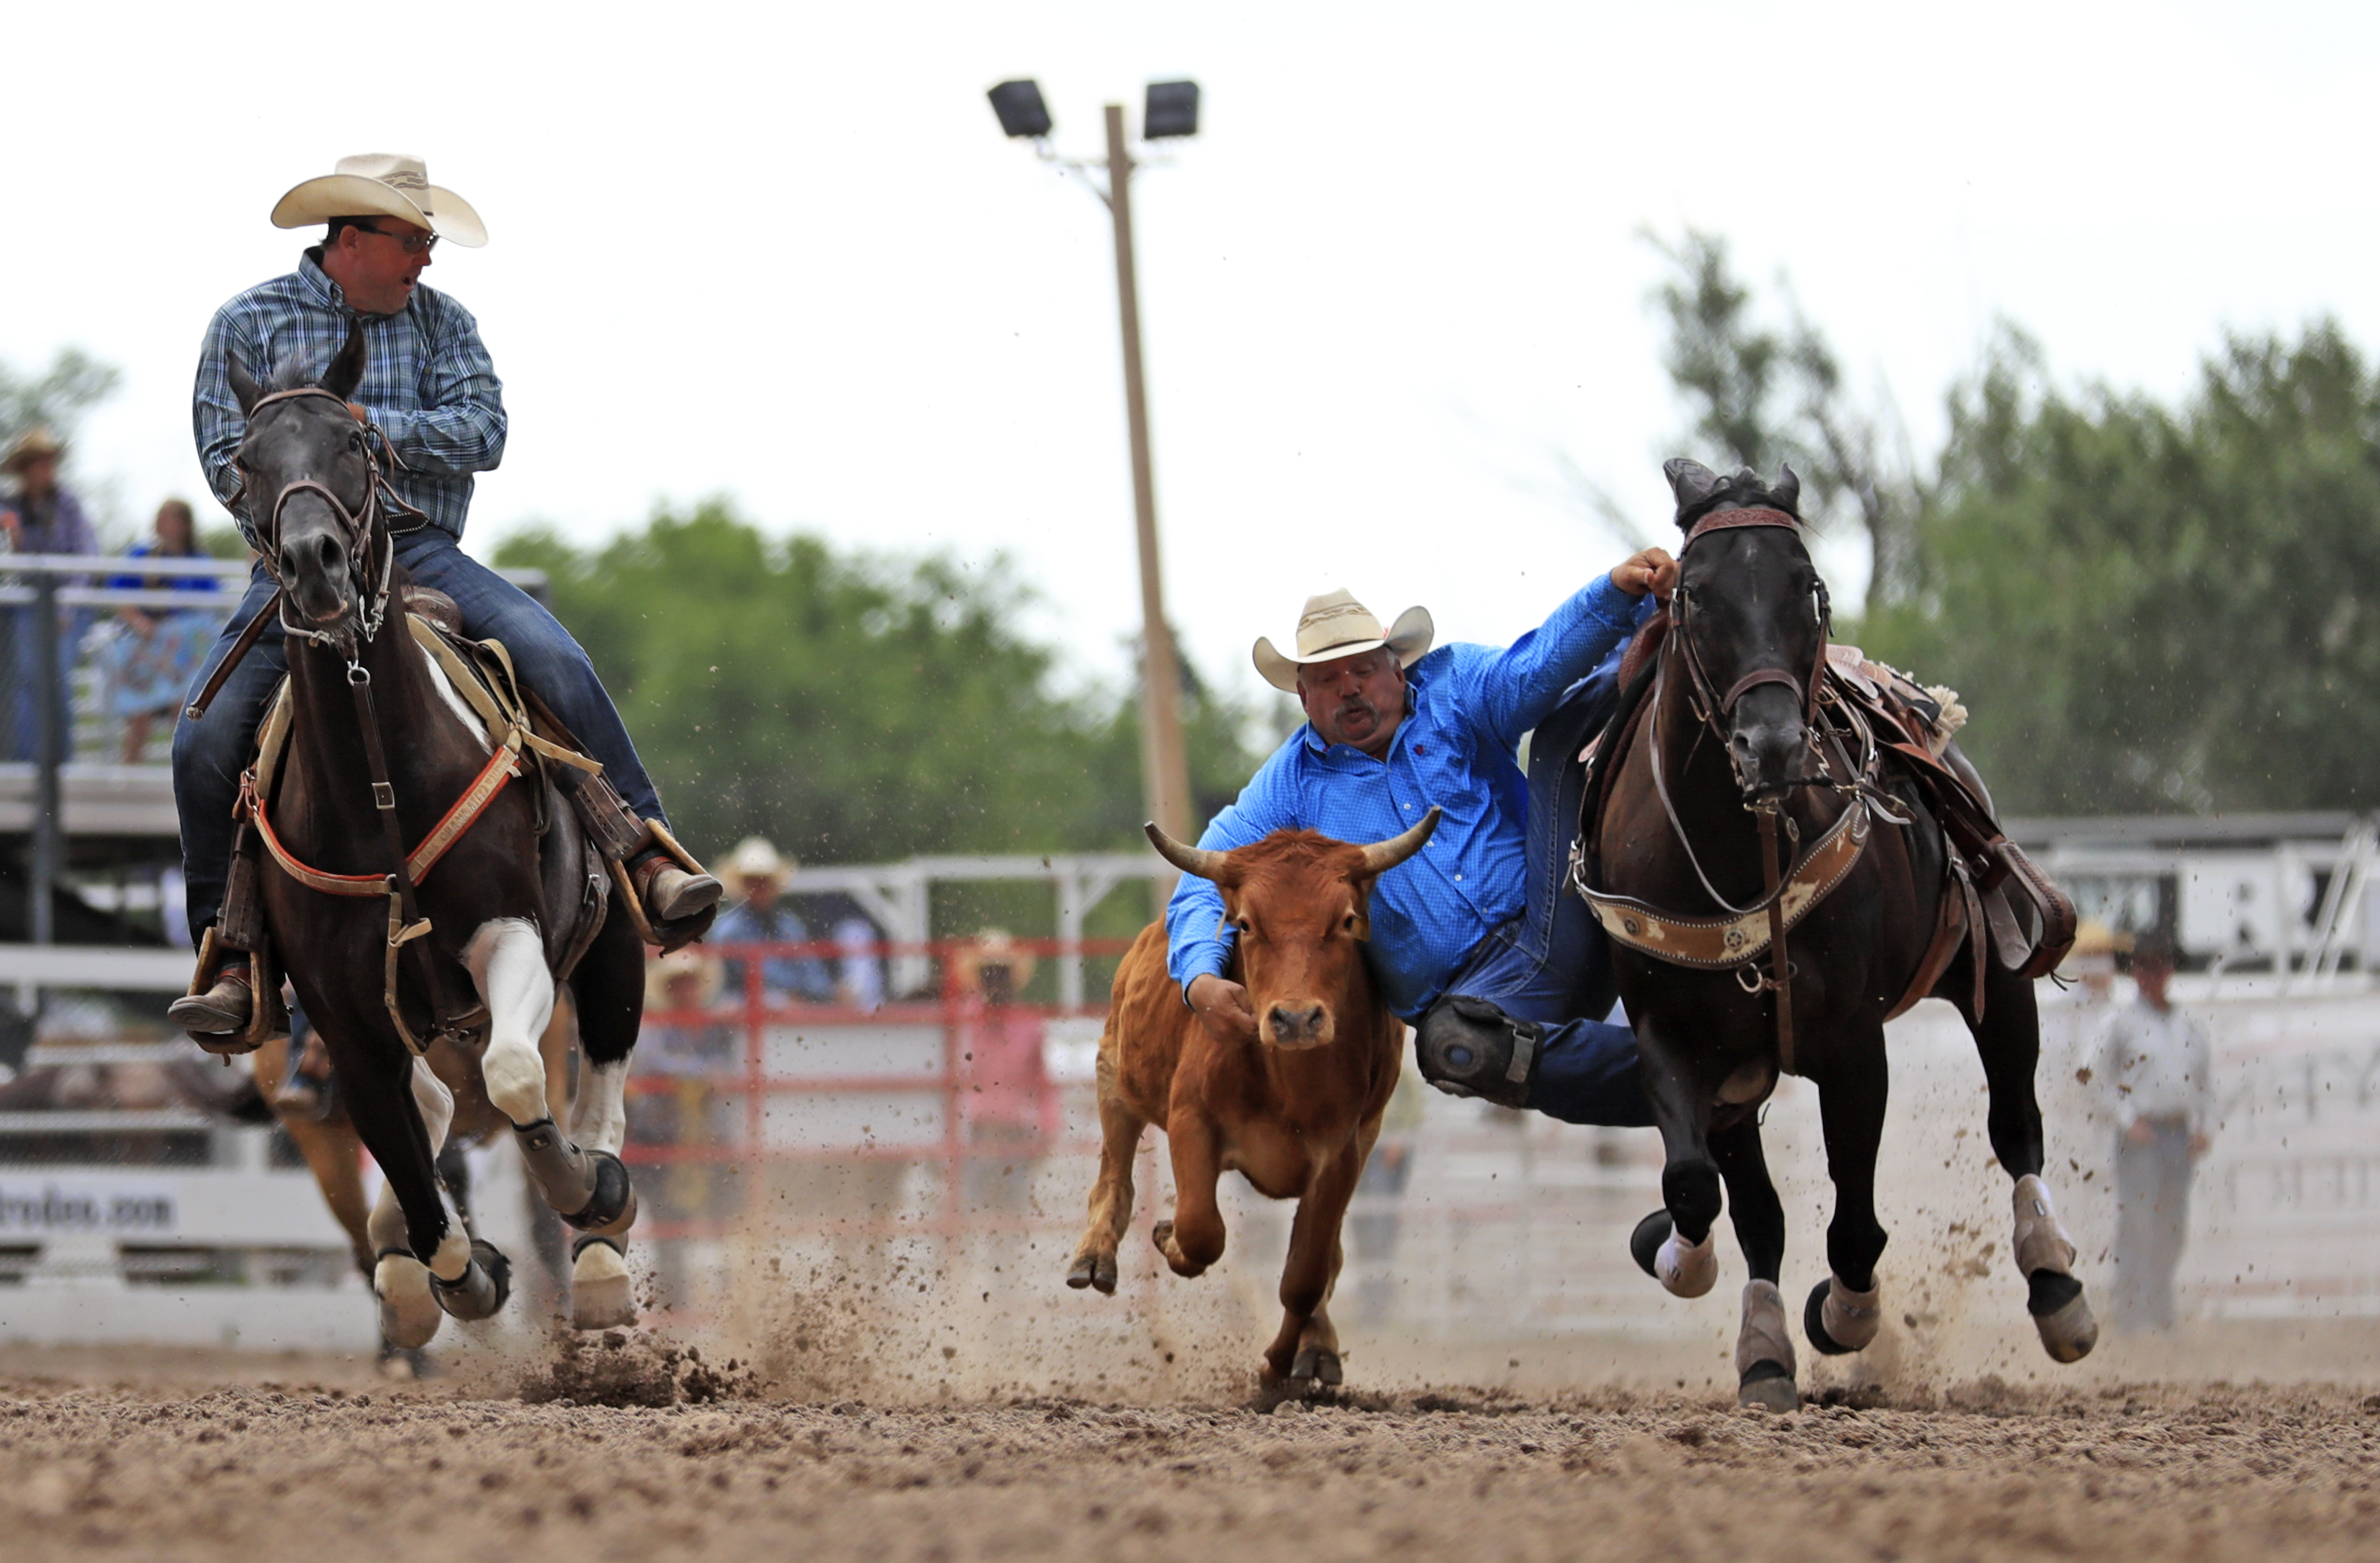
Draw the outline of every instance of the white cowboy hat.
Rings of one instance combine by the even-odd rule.
[[[706,1010],[718,1001],[723,987],[724,974],[721,962],[696,948],[683,948],[647,963],[645,991],[645,1009],[661,1012],[677,1008],[668,992],[672,981],[691,976],[698,984],[692,1007]]]
[[[340,158],[333,175],[307,180],[285,193],[274,206],[270,221],[285,230],[326,222],[334,217],[382,214],[393,216],[465,248],[482,248],[488,239],[483,222],[469,204],[453,191],[429,184],[421,159],[405,154],[374,153]]]
[[[756,835],[745,839],[735,847],[725,865],[725,872],[732,877],[744,879],[766,878],[781,887],[793,877],[796,865],[780,854],[767,839]]]
[[[1430,649],[1435,629],[1428,612],[1417,605],[1403,611],[1385,634],[1378,618],[1342,588],[1306,600],[1295,634],[1296,654],[1288,655],[1277,650],[1269,638],[1259,637],[1251,652],[1256,669],[1272,686],[1293,693],[1296,692],[1298,666],[1356,655],[1386,646],[1397,656],[1401,667],[1409,667]]]

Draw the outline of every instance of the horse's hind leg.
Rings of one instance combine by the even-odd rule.
[[[635,1196],[618,1156],[625,1134],[625,1090],[629,1060],[642,1020],[643,950],[632,925],[614,909],[573,975],[570,985],[578,1013],[580,1042],[585,1062],[572,1120],[572,1133],[590,1158],[601,1157],[608,1168],[619,1169],[618,1202],[585,1213],[606,1218],[599,1221],[565,1217],[582,1230],[573,1243],[572,1285],[573,1323],[588,1330],[633,1325],[638,1317],[624,1246],[638,1212]]]
[[[1112,1295],[1117,1284],[1117,1252],[1131,1218],[1134,1201],[1134,1161],[1147,1123],[1123,1101],[1113,1050],[1121,1044],[1111,1033],[1103,1042],[1097,1067],[1097,1097],[1102,1134],[1100,1166],[1089,1196],[1087,1224],[1067,1272],[1067,1285],[1076,1289],[1090,1287]]]
[[[2098,1330],[2082,1282],[2071,1274],[2077,1248],[2060,1222],[2041,1172],[2045,1164],[2042,1121],[2034,1087],[2039,1048],[2038,1018],[2032,982],[1987,957],[1985,1011],[1980,1020],[1972,1013],[1971,951],[1946,978],[1975,1039],[1989,1088],[1988,1133],[1997,1158],[2014,1179],[2015,1256],[2028,1285],[2028,1309],[2046,1352],[2061,1363],[2078,1361],[2095,1347]]]
[[[1745,1109],[1741,1120],[1711,1131],[1708,1147],[1724,1181],[1729,1212],[1748,1268],[1735,1362],[1739,1376],[1738,1405],[1783,1412],[1797,1409],[1796,1362],[1781,1293],[1779,1290],[1786,1232],[1784,1212],[1765,1160],[1758,1121],[1753,1110]]]

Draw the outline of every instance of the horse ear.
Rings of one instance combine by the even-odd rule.
[[[368,357],[368,345],[361,319],[358,318],[352,324],[346,343],[326,370],[320,385],[344,401],[349,400],[363,376]]]
[[[227,364],[229,383],[244,418],[250,413],[261,394],[259,386],[237,361],[233,360]]]
[[[1699,462],[1684,457],[1674,457],[1664,463],[1663,471],[1670,485],[1677,503],[1678,514],[1682,516],[1711,497],[1722,486],[1722,481],[1715,472]]]
[[[1788,463],[1781,466],[1781,477],[1771,489],[1770,492],[1779,508],[1798,517],[1798,499],[1801,489],[1801,480]]]

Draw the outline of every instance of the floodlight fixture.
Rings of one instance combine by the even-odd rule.
[[[1004,134],[1013,139],[1038,139],[1050,135],[1053,124],[1037,82],[1029,78],[1002,82],[989,90],[988,95]]]
[[[1196,134],[1200,91],[1195,80],[1151,82],[1147,89],[1142,133],[1145,139],[1187,137]]]

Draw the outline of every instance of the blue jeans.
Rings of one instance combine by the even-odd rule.
[[[415,581],[455,599],[467,635],[504,641],[524,685],[535,691],[580,741],[638,817],[666,823],[657,794],[613,706],[585,653],[557,620],[532,599],[462,551],[454,537],[431,526],[396,537],[397,558]],[[217,920],[229,867],[238,779],[253,757],[255,735],[272,693],[287,670],[283,633],[277,622],[268,626],[200,721],[179,721],[173,745],[174,785],[181,829],[189,926],[194,942]],[[206,658],[188,697],[192,700],[248,622],[269,602],[274,588],[259,564],[242,601]]]
[[[1608,721],[1617,702],[1620,650],[1615,650],[1540,723],[1530,741],[1525,836],[1524,911],[1482,941],[1446,992],[1487,1000],[1514,1016],[1545,1027],[1527,1104],[1531,1109],[1576,1124],[1646,1126],[1656,1121],[1641,1086],[1638,1046],[1629,1025],[1606,1024],[1617,998],[1606,935],[1585,903],[1564,886],[1570,851],[1576,835],[1585,777],[1575,758],[1585,742]]]

